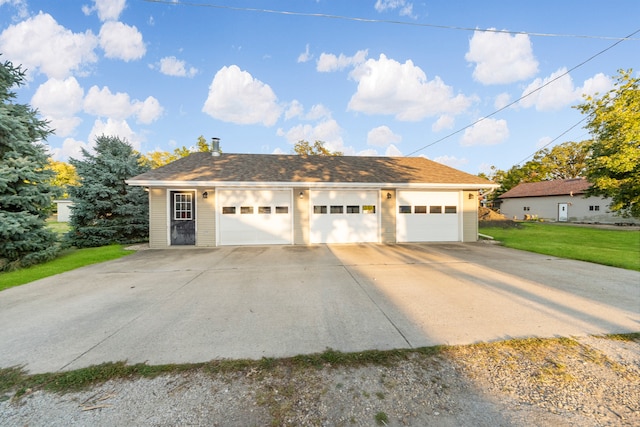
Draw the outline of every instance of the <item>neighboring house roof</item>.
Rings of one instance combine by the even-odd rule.
[[[228,185],[240,183],[251,183],[294,184],[299,183],[324,185],[328,183],[353,184],[443,184],[446,186],[467,186],[471,188],[489,188],[497,186],[484,179],[421,157],[375,157],[353,156],[310,156],[254,154],[232,154],[228,153],[217,156],[204,152],[197,152],[159,168],[147,172],[127,180],[130,185],[174,185],[181,183],[195,185]]]
[[[522,183],[499,196],[500,199],[514,198],[531,197],[557,196],[562,195],[573,195],[584,194],[591,184],[585,178],[572,178],[574,179],[556,180],[527,183]]]

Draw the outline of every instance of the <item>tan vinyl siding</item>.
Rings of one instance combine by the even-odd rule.
[[[296,245],[306,245],[310,243],[309,230],[310,225],[309,220],[309,190],[305,188],[293,188],[293,194],[294,236],[293,243]],[[299,195],[302,191],[303,196],[301,199]]]
[[[382,189],[380,198],[381,200],[381,243],[396,243],[396,193],[395,189]],[[391,194],[391,198],[388,198],[387,194]]]
[[[198,189],[196,192],[197,213],[196,224],[196,246],[201,247],[211,247],[216,246],[215,199],[215,189]],[[207,198],[203,199],[203,192],[207,192]]]
[[[477,241],[478,237],[478,191],[462,191],[462,202],[463,216],[462,221],[463,223],[461,240],[464,242],[472,242]]]
[[[149,244],[150,248],[155,249],[165,248],[168,246],[167,241],[168,236],[167,203],[166,189],[162,188],[149,188]]]

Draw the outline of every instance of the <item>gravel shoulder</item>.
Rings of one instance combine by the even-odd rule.
[[[0,426],[135,425],[162,426],[188,425],[229,426],[300,425],[319,426],[368,426],[372,425],[409,426],[435,425],[444,426],[514,426],[537,425],[572,426],[640,426],[640,341],[627,341],[597,337],[583,337],[574,339],[520,340],[464,346],[447,347],[435,354],[408,352],[401,358],[387,364],[302,366],[277,360],[269,367],[240,369],[234,372],[214,373],[202,368],[184,373],[163,375],[151,379],[111,380],[81,392],[58,394],[37,390],[15,399],[10,395],[0,396]]]

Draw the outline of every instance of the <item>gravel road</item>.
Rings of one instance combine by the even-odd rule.
[[[543,425],[566,426],[640,426],[640,341],[624,341],[606,338],[586,337],[572,339],[512,341],[446,348],[435,356],[414,352],[390,364],[307,367],[276,361],[269,369],[249,368],[222,374],[201,369],[179,374],[164,375],[150,379],[112,380],[80,392],[57,394],[35,390],[18,399],[0,395],[0,425],[21,427],[90,425],[113,426],[186,426],[195,425],[218,426],[372,426],[379,425],[402,426],[518,426]]]

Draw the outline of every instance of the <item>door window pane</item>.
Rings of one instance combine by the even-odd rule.
[[[411,212],[411,206],[409,205],[403,205],[399,206],[399,213],[402,214],[410,214]]]
[[[363,205],[362,208],[363,213],[366,214],[375,214],[375,205]]]
[[[442,206],[430,206],[430,213],[433,214],[438,214],[442,213]]]
[[[225,214],[235,214],[236,212],[236,208],[232,206],[230,207],[223,207],[222,209],[222,213]]]
[[[415,206],[414,209],[414,213],[417,214],[426,214],[427,212],[427,206]]]
[[[351,214],[358,214],[360,209],[359,205],[350,205],[352,206],[347,206],[346,211],[346,213]]]
[[[288,214],[289,209],[288,206],[276,206],[276,214]]]
[[[241,214],[253,214],[253,206],[242,206],[241,209]]]
[[[174,193],[174,220],[190,220],[193,218],[192,203],[192,193]]]
[[[333,214],[342,214],[343,212],[344,207],[340,205],[341,206],[332,205],[330,208],[330,213]]]
[[[258,213],[261,214],[270,214],[271,212],[271,207],[269,206],[262,206],[258,207]]]
[[[457,212],[457,207],[455,206],[445,206],[444,214],[456,214]]]

